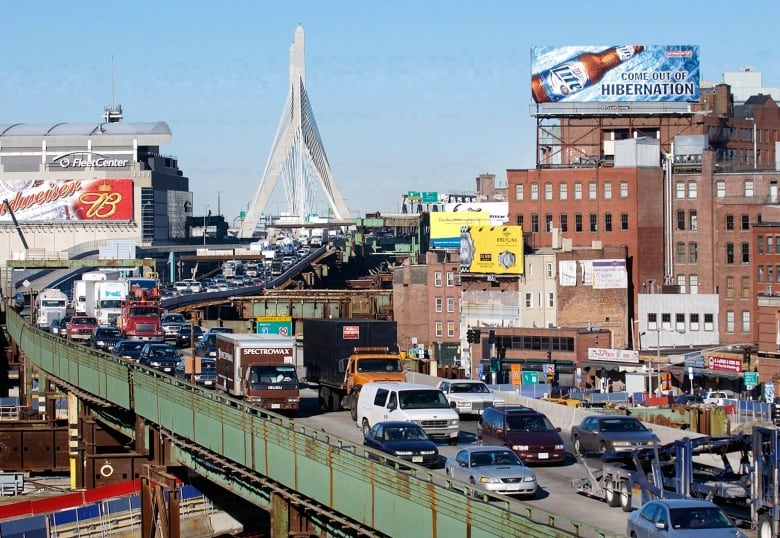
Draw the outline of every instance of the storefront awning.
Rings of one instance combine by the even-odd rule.
[[[582,367],[585,369],[600,371],[602,368],[606,371],[618,371],[621,365],[620,363],[612,362],[585,362]]]
[[[720,378],[723,379],[743,379],[743,373],[709,369],[705,368],[693,368],[693,373],[694,377]],[[669,372],[676,376],[688,376],[688,371],[687,367],[677,366],[670,366],[672,367],[663,368],[662,371]]]

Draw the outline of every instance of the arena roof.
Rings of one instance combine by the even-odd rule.
[[[117,122],[109,123],[61,123],[39,124],[27,124],[21,123],[0,125],[0,139],[12,137],[36,137],[59,136],[92,136],[96,135],[111,136],[133,136],[154,135],[171,137],[172,133],[167,123],[163,122],[131,123]]]

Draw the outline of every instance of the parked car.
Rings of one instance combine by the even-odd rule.
[[[582,454],[592,453],[623,452],[646,448],[651,448],[659,439],[642,422],[633,417],[621,415],[596,415],[584,418],[580,424],[572,427],[571,432],[571,439],[576,451]]]
[[[703,399],[703,404],[711,404],[721,406],[725,404],[727,400],[737,400],[737,394],[730,390],[714,390],[707,392]]]
[[[181,359],[175,369],[175,374],[177,378],[194,383],[201,386],[209,388],[215,388],[217,376],[216,364],[216,360],[211,358],[201,358],[201,369],[200,373],[185,373],[185,361]]]
[[[73,316],[66,325],[67,330],[66,333],[67,339],[71,341],[79,341],[85,343],[89,343],[91,339],[94,329],[98,327],[97,319],[93,316]]]
[[[544,414],[528,407],[514,407],[494,407],[486,409],[477,424],[477,436],[479,444],[509,446],[524,463],[563,463],[565,459],[564,442],[560,434],[561,428],[554,426]]]
[[[505,494],[516,494],[531,498],[535,496],[537,489],[537,479],[533,470],[527,466],[508,447],[496,446],[472,446],[459,451],[454,455],[449,457],[445,463],[445,471],[448,476],[468,483],[491,492]]]
[[[162,372],[169,373],[173,375],[176,367],[181,359],[175,347],[169,344],[161,343],[145,343],[139,355],[139,363],[148,367],[157,369]]]
[[[135,340],[119,340],[114,346],[112,350],[112,354],[119,357],[133,362],[138,363],[140,359],[140,353],[146,342]]]
[[[708,538],[747,538],[747,535],[738,529],[721,507],[709,501],[700,499],[657,499],[647,502],[628,516],[626,530],[626,535],[632,538],[650,538],[661,537],[665,538],[706,536]]]
[[[161,314],[161,325],[165,334],[164,334],[165,341],[175,341],[180,328],[189,324],[184,315],[180,313],[169,313]]]
[[[413,422],[397,421],[386,421],[376,423],[364,436],[364,445],[410,462],[429,467],[437,467],[439,463],[439,453],[436,445],[419,425]]]
[[[180,328],[176,336],[176,347],[191,347],[194,338],[195,344],[203,338],[203,329],[199,326],[184,325]]]
[[[100,326],[95,328],[92,334],[91,341],[92,347],[111,352],[115,344],[123,338],[122,333],[116,327],[110,326]]]
[[[196,343],[195,354],[201,357],[217,357],[216,339],[217,333],[209,333],[205,333],[200,341]]]
[[[479,415],[483,413],[484,409],[495,406],[499,406],[504,404],[504,400],[497,396],[484,382],[479,380],[460,379],[458,380],[444,380],[439,382],[437,386],[443,392],[450,403],[455,403],[455,411],[460,415]]]
[[[673,403],[676,405],[694,405],[703,403],[703,396],[696,394],[692,395],[686,394],[682,394],[675,397]]]

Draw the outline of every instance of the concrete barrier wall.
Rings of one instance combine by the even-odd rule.
[[[556,427],[560,427],[565,438],[569,437],[572,426],[580,423],[586,416],[600,414],[596,410],[578,408],[541,400],[521,396],[514,392],[498,391],[495,393],[505,400],[506,405],[521,405],[535,409],[545,414]],[[695,438],[705,436],[698,433],[660,425],[646,423],[647,427],[651,429],[659,439],[661,444],[667,444],[684,437]],[[434,386],[444,379],[414,372],[407,372],[407,381]]]

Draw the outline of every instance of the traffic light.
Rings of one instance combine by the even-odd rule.
[[[491,345],[495,344],[496,339],[495,336],[495,332],[494,330],[490,330],[489,332],[489,336],[488,343]]]
[[[474,333],[473,339],[475,344],[479,344],[481,341],[481,333],[480,329],[473,329]]]
[[[750,362],[752,349],[751,346],[746,346],[743,350],[743,364],[749,364]]]
[[[472,329],[467,329],[467,342],[470,344],[474,343],[474,330]]]

